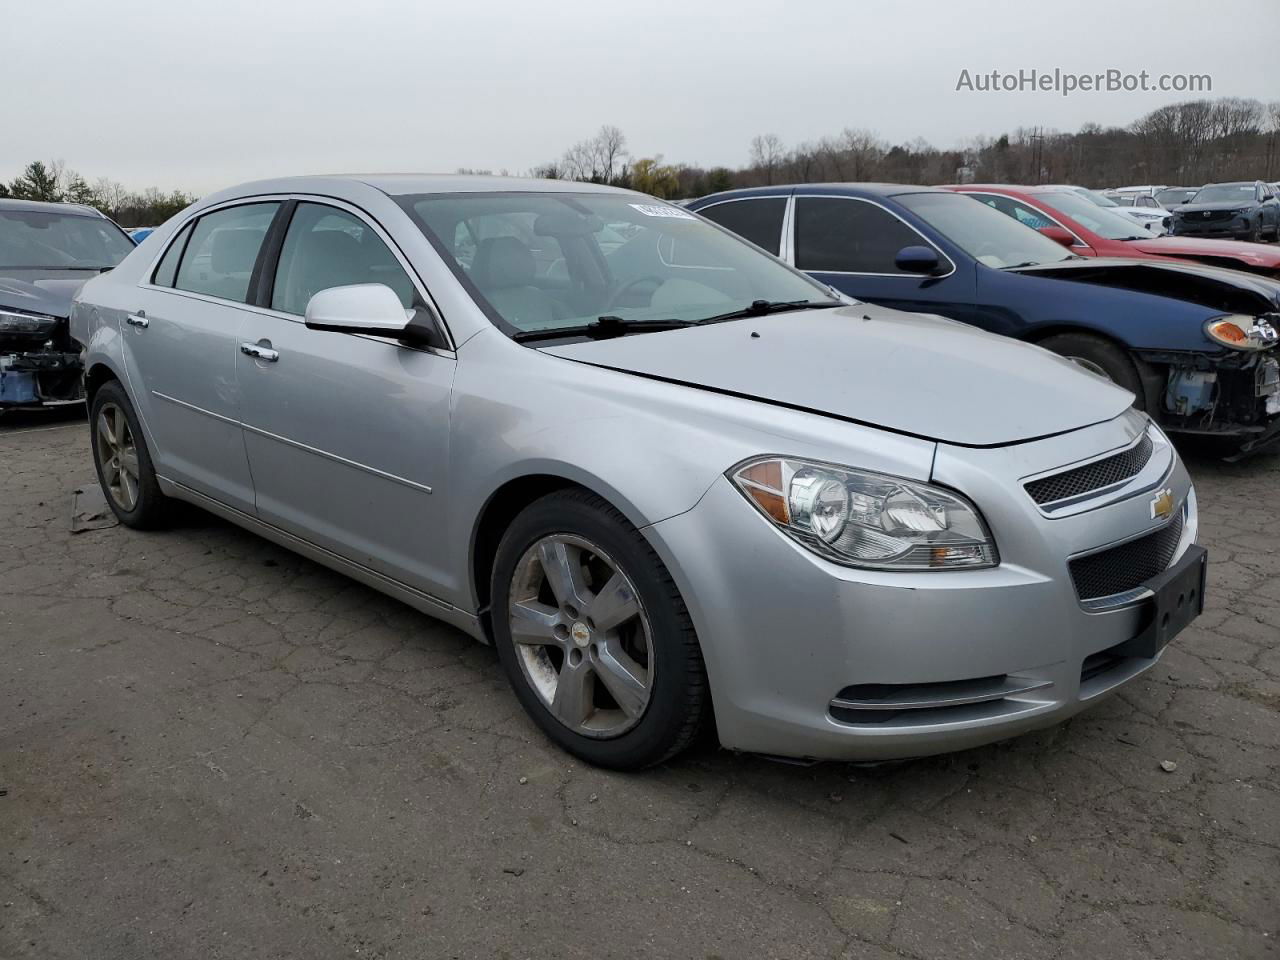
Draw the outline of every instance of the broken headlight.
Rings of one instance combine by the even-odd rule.
[[[7,309],[0,309],[0,335],[7,334],[12,334],[35,337],[47,337],[53,333],[58,323],[57,318],[42,315],[25,313]]]
[[[915,571],[970,569],[996,566],[999,561],[994,542],[976,507],[957,493],[927,484],[878,473],[789,458],[764,457],[740,464],[727,474],[742,494],[784,533],[826,559],[846,565],[871,569]]]
[[[1267,317],[1252,317],[1244,315],[1229,315],[1211,319],[1205,326],[1205,333],[1212,341],[1232,349],[1251,351],[1268,349],[1280,342],[1280,335]]]

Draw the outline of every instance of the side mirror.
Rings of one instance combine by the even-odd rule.
[[[1054,225],[1048,225],[1037,229],[1041,234],[1068,248],[1074,246],[1077,242],[1075,237],[1071,232],[1060,226]]]
[[[913,245],[902,248],[895,257],[895,266],[901,271],[908,273],[924,275],[932,275],[939,271],[941,264],[937,252],[930,247],[922,245]]]
[[[336,332],[373,335],[402,339],[412,336],[411,324],[415,311],[405,309],[394,291],[384,284],[357,284],[324,289],[312,296],[306,307],[305,324],[308,328]]]

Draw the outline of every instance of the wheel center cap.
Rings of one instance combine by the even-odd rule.
[[[591,631],[583,621],[576,621],[570,629],[570,635],[576,645],[580,647],[585,647],[589,644],[591,636]]]

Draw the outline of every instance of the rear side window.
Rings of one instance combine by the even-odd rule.
[[[196,222],[177,271],[174,288],[245,303],[253,268],[268,228],[279,206],[276,202],[243,205],[216,211],[202,217]]]
[[[1040,212],[1024,205],[1013,198],[1000,195],[973,194],[979,201],[1000,211],[1012,217],[1027,226],[1037,229],[1054,225],[1054,221]]]
[[[395,292],[406,309],[412,307],[415,295],[413,284],[393,253],[369,225],[354,215],[336,208],[314,203],[299,203],[295,209],[282,248],[274,281],[271,305],[274,310],[304,316],[309,299],[318,291],[339,286],[375,283],[386,285]]]
[[[170,287],[174,285],[179,262],[184,248],[191,234],[192,225],[188,224],[170,245],[157,267],[153,275],[153,283],[158,286]]]
[[[904,273],[895,266],[895,257],[902,248],[926,243],[918,234],[884,209],[871,203],[855,199],[798,197],[795,209],[796,266],[805,271],[887,274]]]
[[[727,201],[704,208],[697,211],[702,215],[775,255],[779,255],[783,220],[787,201],[786,197],[770,197],[758,199]]]

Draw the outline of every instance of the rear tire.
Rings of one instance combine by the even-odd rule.
[[[529,506],[513,521],[499,545],[492,572],[491,613],[496,650],[519,701],[543,732],[566,751],[592,764],[620,770],[634,770],[660,764],[693,743],[709,707],[708,686],[698,640],[687,609],[667,569],[644,537],[613,506],[584,490],[552,492]]]
[[[89,420],[92,447],[97,475],[108,505],[122,524],[137,529],[153,529],[165,524],[171,502],[160,490],[150,455],[136,415],[125,391],[118,381],[112,380],[101,386],[92,397]]]
[[[1093,335],[1081,333],[1068,333],[1049,337],[1039,342],[1040,346],[1071,360],[1090,372],[1100,376],[1131,392],[1135,398],[1133,405],[1137,410],[1146,410],[1145,394],[1140,376],[1131,356],[1120,347],[1109,341]]]

